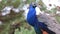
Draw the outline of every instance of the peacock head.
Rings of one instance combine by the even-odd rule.
[[[39,7],[39,8],[43,7],[39,4],[35,2],[32,2],[29,7],[33,7],[34,8]]]
[[[37,4],[33,2],[30,4],[30,7],[34,7],[33,8],[37,7]]]
[[[33,8],[37,7],[37,4],[36,3],[32,3]]]

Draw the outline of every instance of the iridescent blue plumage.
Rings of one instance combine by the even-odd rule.
[[[47,27],[47,25],[42,22],[39,22],[36,16],[36,9],[35,11],[36,5],[34,8],[32,4],[30,4],[29,11],[27,17],[27,21],[30,25],[34,27],[36,34],[42,34],[42,29],[47,31],[49,34],[49,31]],[[51,34],[51,33],[50,32],[50,34]]]
[[[29,8],[29,11],[27,16],[27,20],[30,25],[34,26],[39,23],[39,25],[43,27],[47,25],[44,24],[43,26],[43,23],[38,21],[37,17],[36,16],[36,11],[34,7],[33,8],[32,3]]]
[[[29,11],[27,17],[27,22],[35,28],[35,32],[37,29],[39,33],[37,34],[41,33],[42,34],[41,31],[42,30],[39,30],[37,23],[37,18],[35,14],[36,14],[35,8],[31,5],[30,4]],[[36,31],[36,33],[37,33],[37,32]]]

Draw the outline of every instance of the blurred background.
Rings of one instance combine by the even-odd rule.
[[[50,3],[48,3],[48,0],[47,0],[47,3],[45,3],[46,2],[45,0],[0,0],[0,34],[12,34],[14,32],[15,34],[35,34],[35,32],[32,26],[29,25],[26,21],[23,15],[24,10],[22,10],[26,4],[30,4],[31,2],[36,2],[41,5],[41,11],[43,11],[50,14],[56,18],[57,21],[60,23],[60,6],[59,5],[55,4],[54,3],[52,4],[49,0]],[[53,1],[54,2],[54,1]],[[48,3],[48,4],[47,3]],[[54,5],[53,4],[54,4]]]

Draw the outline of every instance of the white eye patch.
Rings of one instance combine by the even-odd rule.
[[[39,15],[41,12],[40,8],[38,7],[35,8],[36,12],[36,15]]]

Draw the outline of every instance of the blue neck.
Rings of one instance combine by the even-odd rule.
[[[27,17],[27,22],[32,26],[33,26],[36,32],[36,34],[42,34],[40,27],[40,25],[43,29],[45,26],[42,22],[39,22],[36,16],[36,12],[35,7],[34,9],[32,5],[30,5],[29,10]]]
[[[30,5],[29,10],[27,17],[27,21],[30,25],[34,26],[38,20],[37,20],[35,8],[34,9],[32,5]]]

